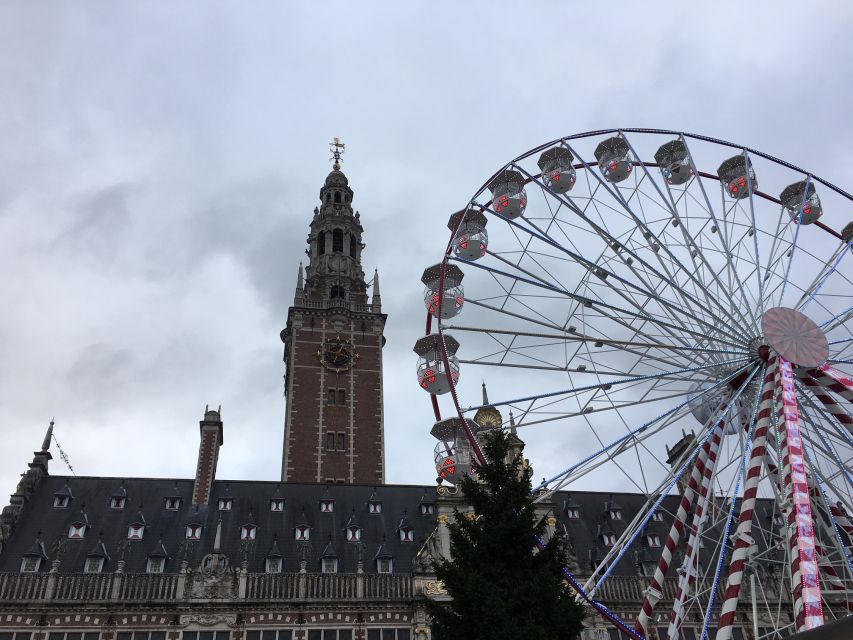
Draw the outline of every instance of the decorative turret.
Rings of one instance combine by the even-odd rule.
[[[0,514],[0,551],[1,553],[19,517],[24,505],[30,498],[43,477],[48,475],[48,465],[52,457],[49,451],[55,421],[51,420],[42,443],[40,451],[34,452],[32,462],[28,464],[29,469],[23,474],[17,486],[15,493],[10,496],[9,505],[4,508]]]

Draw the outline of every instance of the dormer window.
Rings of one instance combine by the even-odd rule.
[[[420,507],[420,511],[421,515],[434,515],[434,505],[431,503],[421,503]]]
[[[186,540],[200,540],[203,527],[199,524],[191,524],[186,527]]]
[[[414,529],[408,527],[404,527],[399,529],[400,541],[406,543],[410,542],[414,542]]]
[[[139,523],[134,523],[128,527],[128,540],[138,541],[143,539],[144,533],[144,525]]]
[[[87,526],[85,523],[74,523],[69,527],[68,538],[71,539],[84,539]]]
[[[577,507],[566,507],[566,514],[569,519],[579,519],[580,513],[580,509]]]
[[[334,500],[328,499],[324,499],[320,501],[320,509],[321,513],[332,513],[334,510]]]
[[[282,558],[278,557],[267,557],[265,567],[266,573],[275,574],[282,572],[283,565]]]
[[[38,556],[23,556],[20,571],[23,573],[31,573],[38,572],[41,564],[42,558]]]
[[[57,494],[54,496],[53,507],[63,509],[68,507],[69,501],[69,496],[62,494]]]
[[[257,528],[255,525],[248,524],[241,527],[241,531],[240,536],[241,540],[246,541],[251,541],[255,540],[256,536]]]
[[[93,556],[91,557],[87,557],[84,567],[84,573],[101,573],[103,568],[104,562],[104,557],[99,557]]]
[[[610,519],[615,521],[622,520],[622,511],[619,509],[608,509],[608,515]]]
[[[337,558],[323,558],[321,561],[321,569],[322,573],[326,574],[330,574],[337,573],[338,566],[338,562]]]
[[[659,535],[655,534],[651,534],[646,536],[646,542],[649,547],[660,547],[661,543]]]
[[[218,511],[231,511],[233,506],[233,498],[220,498],[218,501]]]
[[[181,498],[179,497],[165,497],[165,510],[177,510],[180,508]]]
[[[310,527],[304,525],[300,525],[295,528],[295,541],[308,541],[310,537]]]
[[[346,538],[348,542],[357,542],[361,540],[361,529],[356,526],[351,526],[346,529]]]
[[[610,547],[616,545],[616,538],[615,534],[610,533],[602,534],[602,540],[605,546]]]
[[[371,514],[381,514],[382,510],[382,503],[378,501],[372,501],[368,503],[368,512]]]
[[[163,573],[165,565],[165,558],[161,557],[149,557],[147,563],[146,572],[150,574],[158,574]]]
[[[377,561],[377,573],[382,574],[391,574],[393,570],[393,563],[392,559],[388,558],[379,558]]]
[[[284,499],[278,498],[273,498],[270,502],[270,512],[284,512],[285,503]]]
[[[110,502],[110,508],[114,510],[124,510],[126,502],[126,497],[122,496],[112,496]]]
[[[664,519],[663,513],[659,511],[655,511],[652,516],[652,520],[655,521],[662,522]]]

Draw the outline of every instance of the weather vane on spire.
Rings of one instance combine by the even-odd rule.
[[[340,170],[340,163],[342,155],[345,150],[345,144],[341,142],[338,137],[334,137],[332,142],[330,144],[330,150],[333,156],[330,160],[334,160],[333,169],[336,170]]]

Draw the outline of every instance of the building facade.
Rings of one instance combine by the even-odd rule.
[[[307,268],[299,267],[295,297],[283,331],[286,405],[281,481],[229,481],[217,477],[218,451],[226,443],[222,412],[207,408],[202,416],[195,477],[182,479],[74,477],[50,473],[52,424],[0,518],[0,640],[426,640],[430,635],[424,600],[448,596],[430,569],[433,559],[449,554],[448,522],[456,509],[466,512],[465,499],[449,486],[385,485],[382,388],[383,315],[377,273],[369,287],[362,268],[363,230],[348,181],[337,162],[324,183],[309,227]],[[640,494],[560,493],[538,505],[550,531],[564,528],[572,544],[571,569],[583,577],[646,501]],[[653,521],[638,552],[624,558],[597,596],[630,623],[635,617],[671,520]],[[619,635],[590,613],[586,640],[616,639]],[[479,413],[483,428],[502,424],[496,408]],[[674,598],[676,577],[663,584],[662,601]],[[678,496],[667,496],[664,512],[675,514]],[[686,639],[701,622],[694,617],[688,619]],[[735,637],[754,640],[748,624]],[[737,615],[748,620],[746,608]]]

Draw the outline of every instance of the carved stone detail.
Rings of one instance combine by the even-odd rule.
[[[427,595],[449,595],[445,587],[443,582],[439,580],[428,580],[425,586],[425,590]]]

